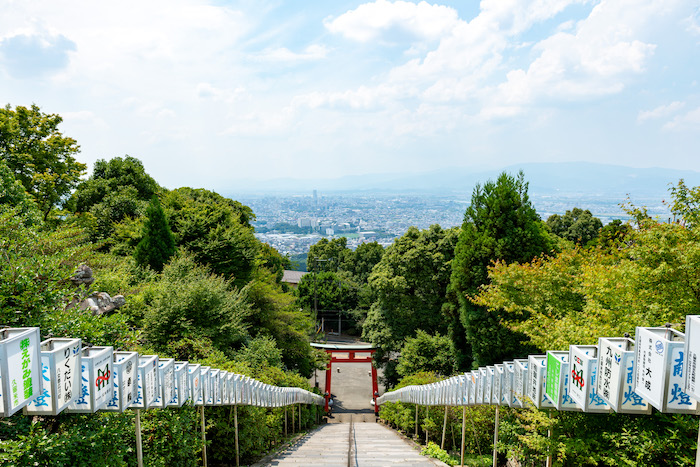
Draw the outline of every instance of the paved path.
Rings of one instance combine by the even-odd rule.
[[[324,425],[302,438],[298,442],[282,452],[273,460],[266,465],[271,466],[285,466],[372,467],[401,466],[432,467],[445,464],[421,455],[411,444],[404,440],[392,430],[380,424],[374,423],[337,423]]]

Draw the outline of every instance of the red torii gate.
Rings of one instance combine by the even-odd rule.
[[[370,344],[325,344],[311,343],[312,347],[324,350],[326,353],[330,354],[331,358],[326,369],[325,396],[325,411],[329,410],[328,404],[331,393],[331,387],[332,363],[370,363],[371,368],[372,386],[372,398],[375,403],[374,408],[375,414],[378,414],[379,408],[376,403],[378,392],[377,371],[372,362],[373,353],[377,350]],[[346,354],[348,357],[340,356],[335,354]],[[359,357],[357,354],[365,355]]]

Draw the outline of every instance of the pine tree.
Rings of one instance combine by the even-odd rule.
[[[551,250],[552,242],[527,195],[528,185],[521,170],[517,179],[503,172],[495,182],[489,181],[482,187],[477,185],[472,196],[471,204],[466,211],[464,221],[455,251],[448,295],[456,298],[459,319],[466,336],[466,340],[452,334],[455,347],[462,353],[459,363],[463,367],[469,363],[464,353],[469,352],[474,361],[480,366],[527,354],[532,348],[525,343],[525,335],[515,333],[501,325],[498,310],[488,310],[471,302],[470,297],[478,293],[479,287],[488,282],[488,266],[496,261],[523,263]]]
[[[163,267],[175,252],[175,240],[164,212],[160,204],[158,197],[154,195],[151,199],[146,211],[146,218],[143,231],[143,237],[136,247],[134,254],[137,263],[143,266],[148,265],[153,269],[157,271],[162,271]]]

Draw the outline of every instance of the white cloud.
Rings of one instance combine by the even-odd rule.
[[[241,87],[237,87],[233,89],[223,88],[219,88],[208,82],[199,82],[195,88],[195,94],[200,99],[211,99],[230,104],[238,100],[240,100],[247,95],[245,88]]]
[[[638,38],[644,34],[646,26],[665,13],[666,7],[663,1],[650,2],[639,0],[604,0],[595,6],[588,17],[578,22],[573,32],[559,32],[541,41],[532,49],[540,54],[527,68],[514,70],[508,73],[506,82],[500,85],[495,99],[498,105],[508,104],[529,105],[540,99],[549,100],[553,99],[576,100],[618,93],[623,90],[631,75],[643,73],[648,62],[657,47]]]
[[[668,117],[678,112],[685,106],[685,102],[675,101],[666,105],[662,105],[655,108],[651,110],[639,112],[637,120],[639,122],[643,122],[647,120],[662,118]]]
[[[679,115],[662,127],[666,130],[692,130],[696,131],[700,129],[700,106],[682,115]]]
[[[329,50],[324,46],[320,45],[310,45],[300,53],[293,52],[285,47],[281,47],[264,49],[263,51],[252,57],[253,60],[275,62],[299,62],[317,60],[325,58]]]
[[[335,18],[329,18],[324,21],[325,26],[330,32],[342,35],[350,39],[362,42],[367,42],[378,39],[382,39],[392,42],[399,36],[405,35],[414,40],[434,40],[439,39],[449,34],[459,22],[457,12],[452,8],[435,4],[431,5],[424,1],[417,4],[405,1],[390,2],[386,0],[378,0],[372,3],[366,3]]]
[[[696,35],[700,35],[700,6],[694,9],[694,10],[684,21],[688,30],[692,33]]]

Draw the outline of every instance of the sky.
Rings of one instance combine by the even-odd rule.
[[[137,0],[104,1],[0,0],[0,105],[38,105],[44,112],[62,115],[61,132],[76,139],[81,147],[78,159],[92,166],[95,160],[130,155],[142,160],[147,170],[160,184],[169,188],[187,186],[226,190],[237,180],[263,180],[281,177],[325,178],[374,173],[417,173],[454,166],[486,170],[527,162],[580,161],[700,171],[700,0],[467,0],[432,3],[403,1]]]

